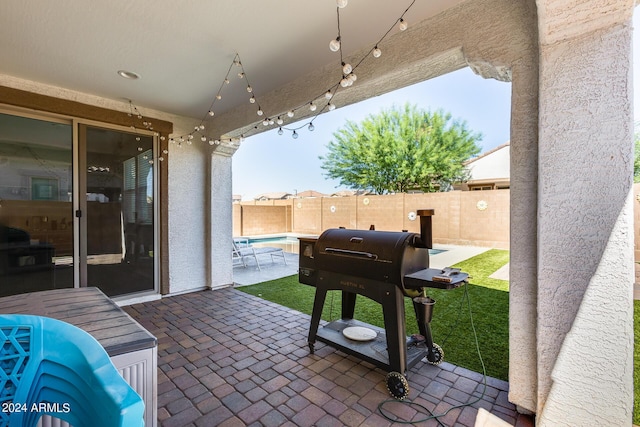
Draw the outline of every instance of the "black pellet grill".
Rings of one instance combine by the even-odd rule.
[[[308,341],[311,354],[316,340],[323,342],[348,354],[356,356],[390,372],[398,372],[403,374],[425,356],[433,364],[441,362],[441,351],[433,342],[429,323],[432,315],[433,299],[422,299],[426,304],[414,301],[414,308],[420,333],[425,339],[425,345],[414,345],[406,336],[404,298],[420,296],[425,287],[451,289],[459,286],[469,278],[467,274],[455,271],[442,282],[434,279],[442,280],[443,270],[429,268],[429,250],[432,246],[432,210],[419,210],[420,222],[420,234],[408,232],[393,232],[369,230],[327,229],[317,239],[300,238],[299,281],[316,288]],[[381,304],[384,318],[384,329],[353,319],[356,299],[358,293]],[[342,310],[341,319],[329,323],[319,329],[321,314],[328,290],[342,290]],[[375,340],[363,342],[346,338],[342,332],[348,326],[364,326],[377,332]]]

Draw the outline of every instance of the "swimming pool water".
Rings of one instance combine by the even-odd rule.
[[[298,254],[299,252],[299,241],[297,237],[282,236],[280,237],[256,238],[247,240],[251,244],[256,247],[262,247],[266,246],[277,247],[281,248],[286,252]],[[429,249],[429,254],[434,255],[448,251],[443,249]]]

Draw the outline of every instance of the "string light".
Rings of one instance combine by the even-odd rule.
[[[340,38],[339,36],[335,39],[331,40],[329,44],[329,48],[332,52],[336,52],[340,50],[341,46]]]
[[[327,103],[325,107],[320,109],[319,115],[326,110],[333,111],[337,106],[331,101],[340,88],[348,88],[357,81],[356,68],[367,58],[369,53],[375,58],[379,58],[382,54],[379,44],[385,39],[397,24],[401,31],[405,31],[408,27],[408,23],[404,20],[404,16],[417,0],[412,1],[402,14],[391,26],[368,53],[353,65],[343,61],[342,46],[343,40],[341,36],[340,19],[340,10],[348,5],[348,0],[336,0],[337,30],[337,37],[329,42],[330,51],[340,52],[340,62],[342,74],[341,80],[323,93]],[[248,101],[252,104],[258,103],[239,56],[237,52],[227,73],[207,113],[210,118],[214,116],[214,103],[222,99],[221,91],[224,86],[230,84],[229,76],[234,64],[238,68],[237,75],[239,79],[246,79],[246,92],[252,94]],[[282,134],[285,130],[293,131],[292,136],[295,140],[299,136],[297,131],[305,125],[312,132],[315,128],[313,122],[314,118],[306,124],[293,129],[283,128],[284,121],[280,115],[275,119],[267,117],[262,120],[264,126],[272,125],[277,122],[278,128],[278,134]],[[316,112],[317,106],[312,100],[286,111],[287,118],[294,118],[295,112],[307,105],[310,112]],[[198,134],[204,130],[203,119],[201,123],[191,134],[187,135],[187,143],[191,143],[194,133]],[[219,145],[221,141],[209,139],[206,135],[198,135],[202,141],[215,145]],[[264,117],[265,113],[258,104],[257,115]],[[152,129],[150,122],[144,122],[147,129]],[[186,140],[181,136],[179,146]],[[229,143],[233,145],[235,138],[230,138]],[[176,139],[172,138],[169,142],[176,143]],[[142,115],[138,114],[138,118],[142,120]],[[258,126],[254,126],[254,130],[258,131]]]

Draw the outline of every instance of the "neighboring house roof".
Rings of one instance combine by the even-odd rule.
[[[370,194],[370,192],[366,190],[341,190],[331,194],[331,197],[345,197],[361,195],[366,195]]]
[[[509,180],[510,176],[510,143],[509,141],[484,153],[479,156],[469,160],[464,163],[470,173],[469,178],[467,182],[494,180],[498,179],[503,180]]]
[[[270,192],[272,193],[267,193],[261,194],[255,197],[254,200],[282,200],[287,199],[292,197],[292,194],[291,194],[287,192]]]
[[[242,199],[242,195],[234,195],[236,194],[232,195],[232,200],[235,201],[241,201]]]
[[[302,198],[324,197],[327,195],[314,190],[304,190],[306,191],[298,192],[295,197]]]

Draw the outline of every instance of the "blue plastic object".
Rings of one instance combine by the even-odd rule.
[[[75,427],[143,427],[144,404],[142,399],[120,375],[102,346],[88,333],[68,323],[45,317],[26,315],[0,315],[0,406],[0,426],[35,426],[42,415],[47,414],[67,422]]]

